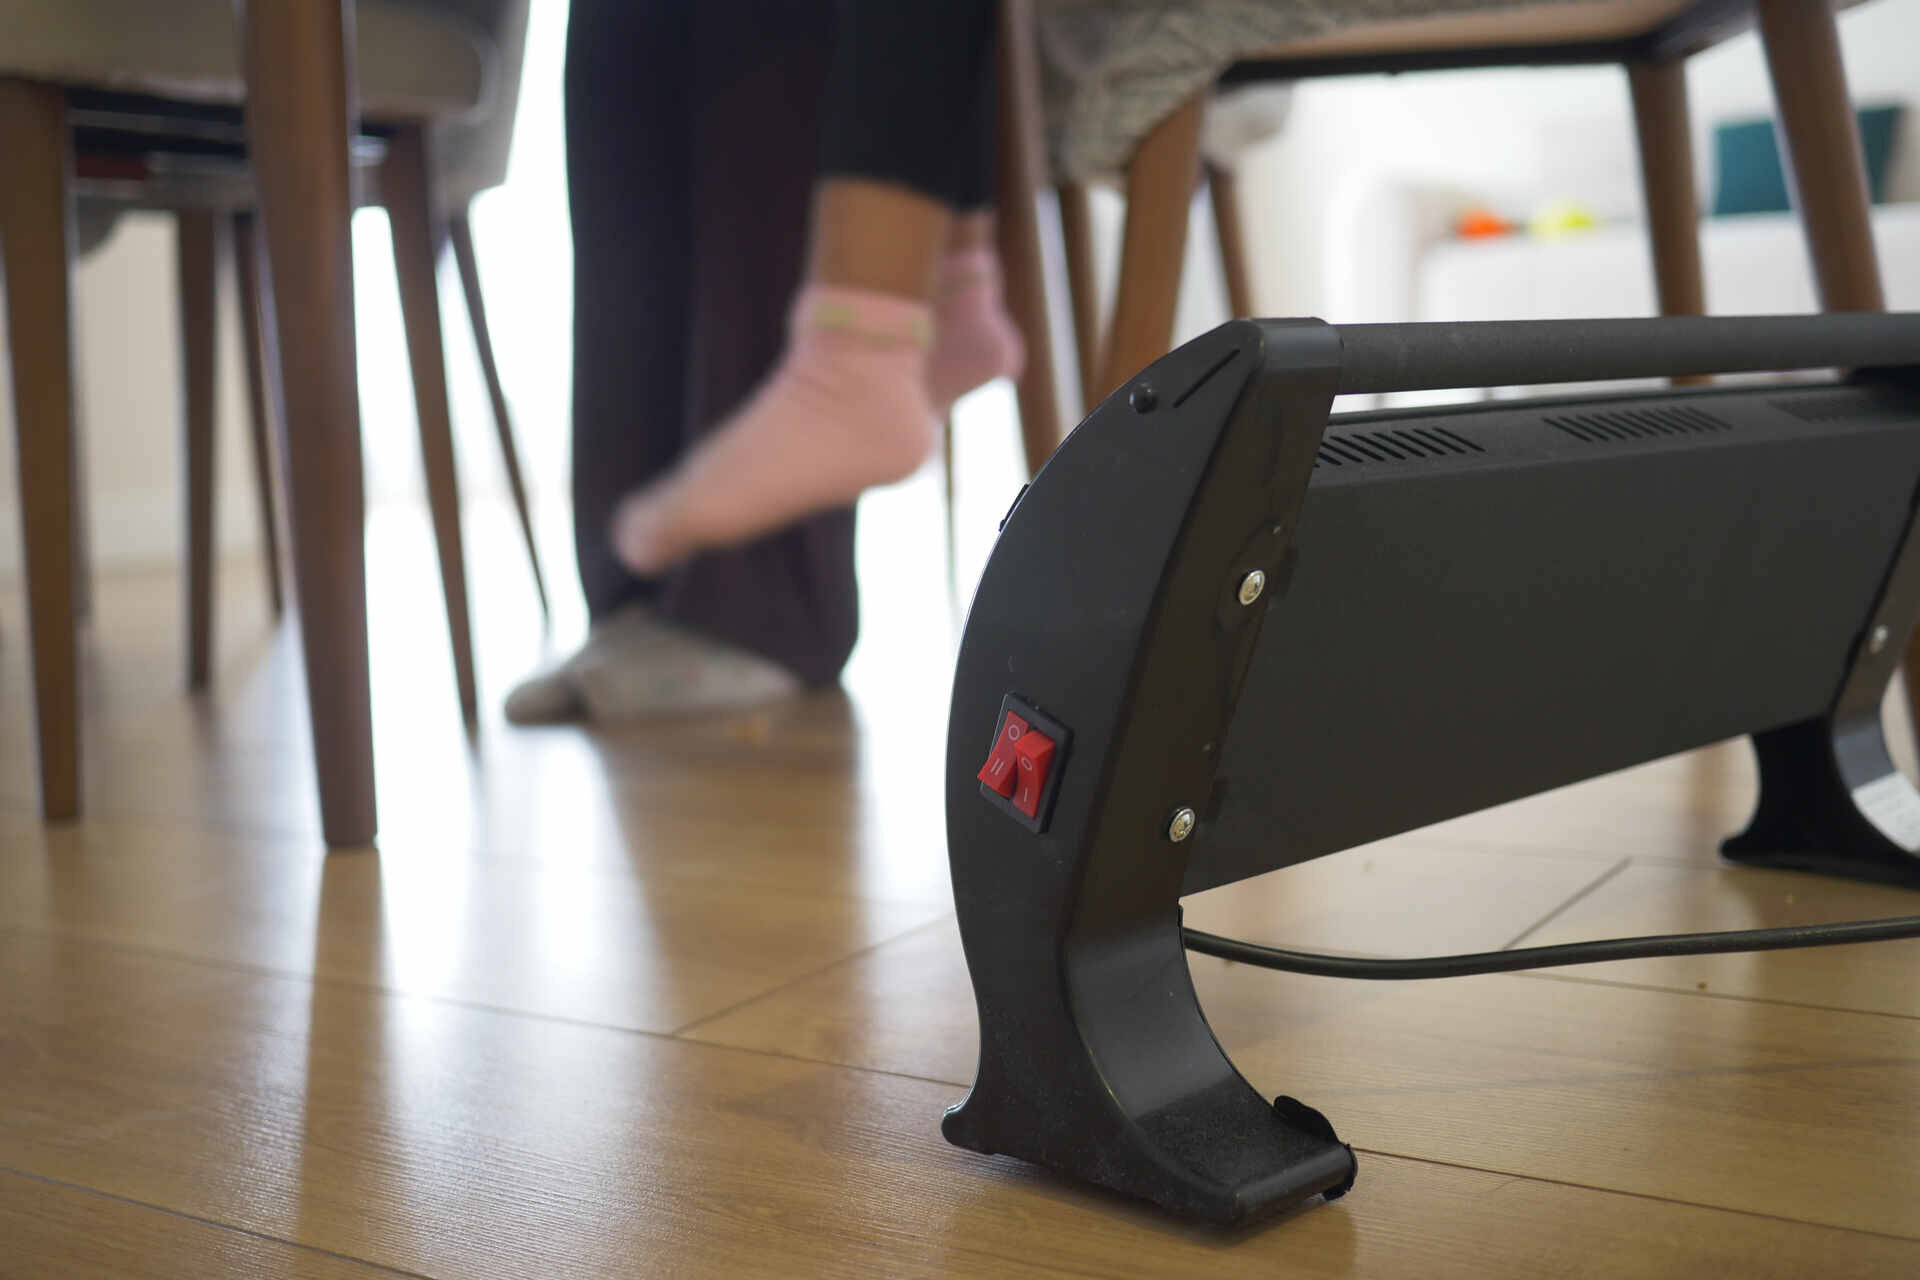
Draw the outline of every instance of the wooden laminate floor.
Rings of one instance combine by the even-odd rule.
[[[971,1079],[976,1023],[948,900],[939,793],[949,619],[877,612],[850,688],[769,713],[605,733],[512,730],[491,716],[471,743],[460,733],[428,544],[417,524],[375,522],[375,686],[383,833],[378,849],[327,854],[318,841],[295,635],[268,625],[247,562],[226,569],[216,691],[198,702],[183,694],[177,581],[165,576],[103,578],[86,663],[86,819],[55,830],[37,821],[26,654],[17,594],[0,594],[0,1275],[617,1275],[1908,1276],[1920,1274],[1920,944],[1635,963],[1427,984],[1346,984],[1193,961],[1217,1033],[1256,1085],[1321,1107],[1362,1154],[1353,1194],[1240,1234],[1191,1229],[1128,1203],[944,1145],[936,1121]],[[1191,901],[1195,924],[1302,946],[1405,954],[1632,933],[1908,913],[1915,894],[1718,865],[1714,842],[1745,819],[1754,781],[1745,747],[1731,743],[1311,864]],[[482,680],[491,707],[539,650],[505,526],[474,542]]]

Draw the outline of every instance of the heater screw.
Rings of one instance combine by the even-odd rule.
[[[1266,581],[1265,572],[1259,569],[1253,569],[1240,582],[1237,595],[1239,602],[1244,606],[1249,606],[1256,602],[1263,592]]]
[[[1191,807],[1182,807],[1175,811],[1167,829],[1167,837],[1171,842],[1178,843],[1188,838],[1194,829],[1197,819],[1195,812]]]
[[[1884,650],[1890,637],[1889,628],[1883,624],[1875,627],[1870,635],[1868,647],[1870,654],[1877,655]]]
[[[1158,406],[1158,397],[1156,389],[1150,383],[1142,382],[1137,384],[1130,390],[1128,404],[1136,413],[1145,414],[1153,411]]]

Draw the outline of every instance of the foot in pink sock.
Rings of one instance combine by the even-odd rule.
[[[1018,377],[1024,362],[1024,343],[1004,304],[1001,267],[996,252],[987,246],[950,252],[941,265],[934,312],[935,342],[929,359],[928,382],[931,399],[940,416],[962,395],[998,377]]]
[[[811,285],[797,298],[790,322],[787,352],[774,372],[735,415],[699,443],[667,476],[624,500],[614,517],[611,535],[617,556],[637,575],[654,575],[701,548],[738,544],[811,515],[849,503],[866,489],[906,478],[928,458],[938,442],[937,423],[926,385],[932,311],[926,303],[874,291]]]

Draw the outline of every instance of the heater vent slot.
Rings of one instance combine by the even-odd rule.
[[[1702,410],[1688,406],[1665,406],[1661,407],[1552,416],[1543,419],[1547,425],[1568,436],[1587,443],[1627,442],[1655,438],[1718,433],[1732,429],[1729,424]]]
[[[1323,465],[1338,467],[1483,453],[1483,449],[1472,441],[1444,428],[1418,427],[1369,432],[1353,432],[1324,436],[1316,458],[1316,467]]]

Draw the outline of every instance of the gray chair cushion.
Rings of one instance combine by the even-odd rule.
[[[449,212],[460,210],[479,192],[498,185],[505,179],[517,108],[529,15],[529,0],[422,0],[437,9],[454,13],[486,36],[494,57],[485,101],[478,109],[435,125],[432,156],[438,197]]]
[[[0,0],[0,75],[206,101],[238,102],[244,97],[233,0]],[[487,33],[449,5],[362,0],[356,6],[356,76],[363,113],[376,118],[438,120],[470,113],[487,101],[495,54]]]

